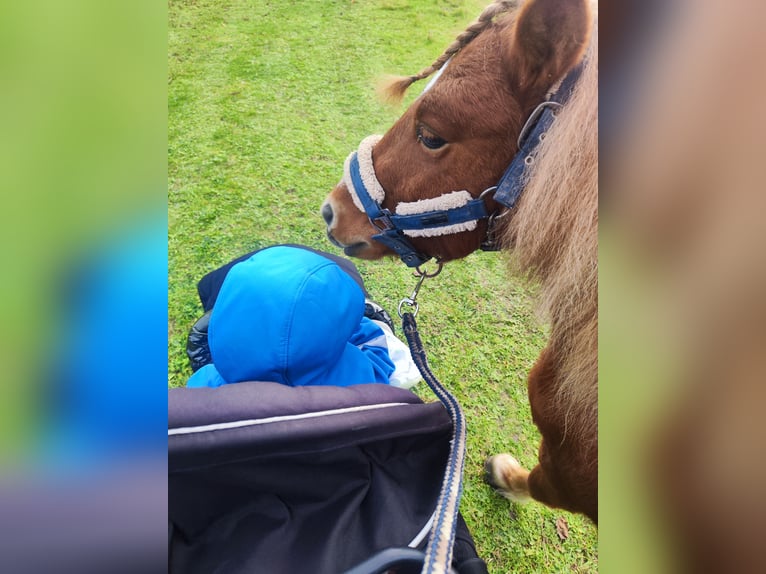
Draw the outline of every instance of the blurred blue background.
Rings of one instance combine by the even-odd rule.
[[[0,3],[0,188],[3,206],[0,210],[0,297],[3,307],[0,335],[0,525],[0,572],[164,571],[165,567],[166,527],[166,472],[165,468],[167,295],[166,188],[166,6],[157,2],[105,3],[88,0]]]

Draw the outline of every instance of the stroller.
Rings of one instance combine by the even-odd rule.
[[[441,402],[424,403],[411,391],[384,384],[291,387],[271,382],[245,382],[213,388],[170,388],[168,400],[168,461],[169,567],[170,573],[367,574],[390,572],[419,573],[450,446],[452,422]],[[487,574],[486,566],[477,554],[466,524],[460,517],[453,552],[453,571],[462,574]],[[205,276],[197,286],[204,310],[210,312],[227,271],[248,254]],[[205,361],[204,320],[191,329],[189,354],[193,364]],[[364,288],[360,276],[351,261],[321,253],[335,261]],[[372,303],[366,311],[389,320],[384,311]]]

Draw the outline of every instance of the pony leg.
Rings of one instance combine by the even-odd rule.
[[[569,509],[569,505],[562,500],[559,491],[551,482],[542,467],[538,465],[529,471],[522,467],[515,457],[509,454],[503,453],[488,458],[485,462],[485,482],[494,489],[497,493],[510,500],[523,503],[533,499],[549,506]]]
[[[503,453],[489,457],[485,462],[485,482],[501,495],[515,502],[526,502],[530,500],[529,479],[530,472],[523,468],[516,458],[508,454]]]

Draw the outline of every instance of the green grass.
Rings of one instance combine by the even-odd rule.
[[[384,132],[404,110],[386,107],[377,100],[373,86],[380,75],[414,73],[430,63],[466,24],[479,13],[485,2],[463,0],[275,2],[233,0],[169,0],[168,170],[169,178],[169,386],[182,386],[190,374],[184,349],[187,331],[201,312],[195,284],[207,272],[248,251],[276,243],[294,242],[333,252],[317,210],[325,196],[341,176],[343,160],[365,135]],[[536,504],[514,505],[492,493],[481,481],[482,463],[487,454],[510,451],[529,467],[535,464],[539,434],[531,422],[524,377],[545,343],[545,326],[535,317],[531,301],[533,288],[507,276],[503,254],[480,253],[448,265],[437,279],[426,281],[419,296],[419,327],[433,371],[459,398],[468,419],[468,453],[462,510],[491,573],[526,572],[593,572],[597,571],[596,529],[583,518]],[[415,282],[409,270],[396,260],[377,262],[356,262],[373,297],[393,314],[401,298],[410,294]],[[555,523],[560,516],[568,520],[570,537],[563,541],[557,537]]]

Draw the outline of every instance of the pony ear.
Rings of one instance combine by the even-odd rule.
[[[521,9],[515,23],[512,43],[506,51],[509,69],[517,85],[525,91],[530,90],[534,91],[545,90],[576,63],[584,52],[590,36],[591,24],[590,8],[587,0],[528,0]]]

